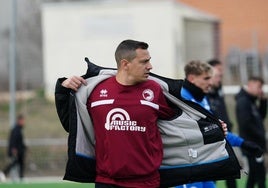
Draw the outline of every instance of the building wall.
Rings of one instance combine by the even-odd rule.
[[[8,76],[9,76],[8,71],[8,67],[9,49],[9,32],[11,16],[11,4],[9,1],[1,0],[0,1],[0,91],[7,90],[8,88]]]
[[[9,88],[9,76],[10,46],[10,33],[11,25],[16,29],[15,46],[15,51],[16,53],[14,59],[15,59],[16,77],[16,86],[17,90],[22,90],[41,89],[43,88],[42,51],[42,40],[40,12],[40,5],[42,0],[22,0],[16,1],[16,7],[13,1],[0,0],[0,59],[0,92],[7,91]],[[15,13],[16,17],[12,20],[13,11],[17,11]]]
[[[244,49],[249,49],[257,46],[258,50],[263,52],[268,50],[268,39],[267,35],[268,31],[268,24],[267,20],[268,16],[268,1],[264,0],[235,0],[237,1],[229,0],[220,1],[210,0],[204,0],[200,1],[194,0],[176,0],[182,2],[189,5],[212,14],[220,18],[221,22],[221,50],[223,58],[227,54],[229,49],[233,47],[238,47]]]
[[[214,18],[191,11],[189,7],[180,6],[174,1],[148,1],[136,2],[117,3],[59,3],[45,4],[42,9],[44,64],[45,85],[48,96],[53,94],[56,79],[59,77],[84,74],[86,69],[84,58],[86,56],[93,62],[101,66],[108,67],[116,67],[114,56],[114,52],[118,44],[125,39],[134,39],[144,41],[149,43],[149,50],[152,57],[151,61],[153,65],[153,72],[159,74],[175,78],[184,78],[183,67],[185,63],[185,57],[190,58],[191,53],[185,54],[186,48],[186,43],[192,45],[194,41],[187,40],[183,36],[185,25],[187,22],[186,18],[197,19],[200,21],[205,20],[206,25],[213,24]],[[204,54],[211,56],[213,50],[209,42],[202,50],[198,57],[203,58]],[[210,36],[207,31],[203,29],[201,37],[205,36]],[[201,27],[197,25],[197,30]]]
[[[203,61],[207,61],[208,57],[210,58],[215,57],[216,53],[215,43],[214,32],[214,24],[211,24],[211,22],[185,19],[185,40],[187,41],[185,45],[186,51],[186,59],[185,57],[186,62],[197,59]]]
[[[174,76],[172,73],[175,69],[170,65],[174,61],[172,38],[170,15],[161,10],[166,10],[170,7],[169,3],[157,3],[145,4],[135,3],[131,4],[121,3],[66,3],[53,4],[44,4],[43,11],[43,21],[44,67],[47,92],[50,93],[54,90],[54,86],[55,82],[58,77],[84,74],[86,70],[86,65],[84,62],[85,55],[93,62],[101,66],[108,67],[116,67],[114,56],[114,52],[117,46],[122,40],[129,39],[133,39],[148,42],[150,54],[152,56],[153,72],[160,74]],[[136,14],[139,12],[147,14]],[[150,5],[150,9],[145,9]]]

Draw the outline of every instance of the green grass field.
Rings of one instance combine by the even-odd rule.
[[[40,183],[22,182],[24,183],[0,183],[0,188],[94,188],[94,184],[84,184],[80,183],[62,182],[50,182],[44,183],[46,182]]]
[[[90,184],[72,183],[67,183],[59,182],[57,183],[8,183],[0,184],[0,188],[94,188],[94,184]],[[217,188],[225,188],[224,182],[218,182],[217,184]],[[239,184],[238,188],[245,187]]]
[[[82,183],[67,182],[61,181],[57,181],[59,182],[44,182],[40,183],[36,182],[31,182],[13,183],[0,183],[0,188],[94,188],[94,184]],[[244,178],[237,180],[237,182],[238,188],[242,188],[245,187],[245,178]],[[226,187],[224,181],[218,181],[217,184],[217,188],[224,188]]]

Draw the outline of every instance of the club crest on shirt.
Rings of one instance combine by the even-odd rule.
[[[143,98],[147,101],[152,101],[154,98],[154,92],[150,89],[145,89],[142,94]]]
[[[108,95],[107,96],[108,91],[105,89],[101,89],[100,92],[100,97],[107,97]]]

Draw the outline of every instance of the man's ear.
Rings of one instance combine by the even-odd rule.
[[[129,63],[130,62],[125,59],[123,59],[120,61],[120,65],[122,69],[128,69]]]
[[[193,83],[195,79],[195,75],[190,74],[190,75],[187,76],[187,80],[192,83]]]

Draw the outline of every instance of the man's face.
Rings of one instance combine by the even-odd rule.
[[[148,79],[150,71],[152,68],[152,66],[150,62],[151,57],[148,50],[141,49],[137,49],[136,52],[136,56],[130,63],[129,61],[126,67],[128,74],[129,79],[132,80],[133,83],[137,83],[145,81]]]
[[[23,127],[25,123],[25,119],[24,118],[20,118],[18,121],[18,125],[22,127]]]
[[[220,87],[222,82],[223,76],[222,68],[220,66],[216,66],[214,67],[213,68],[213,72],[211,80],[212,86],[212,87],[217,88],[219,88]]]
[[[211,87],[211,81],[212,73],[210,72],[206,72],[208,73],[204,73],[200,75],[189,75],[188,80],[189,81],[193,84],[201,89],[204,93],[208,93]]]
[[[262,83],[259,81],[253,80],[255,81],[249,81],[247,85],[248,92],[252,95],[256,97],[261,97],[263,95],[263,91],[262,87],[263,87]]]

